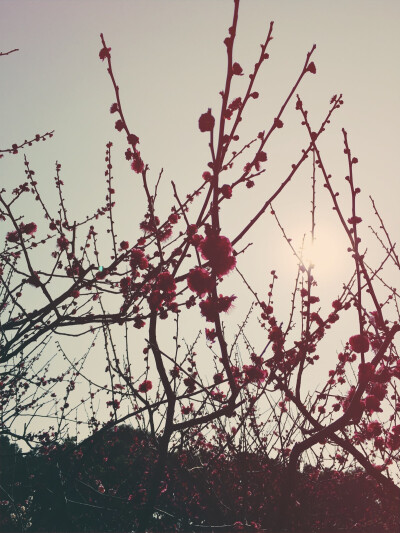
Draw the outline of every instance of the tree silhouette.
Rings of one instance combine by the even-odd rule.
[[[20,463],[37,473],[32,504],[32,523],[20,513],[11,520],[15,527],[45,530],[179,530],[249,529],[284,530],[353,527],[399,527],[390,514],[400,490],[394,479],[400,445],[399,403],[396,382],[400,377],[400,364],[394,340],[399,328],[398,293],[385,279],[387,262],[400,269],[394,243],[374,202],[373,207],[380,227],[375,233],[383,255],[373,267],[361,238],[363,225],[358,207],[357,160],[352,151],[346,129],[342,129],[350,211],[342,204],[320,142],[343,101],[341,94],[332,96],[323,119],[314,124],[298,91],[304,78],[317,74],[312,47],[272,121],[250,139],[241,141],[241,123],[250,105],[258,99],[257,76],[269,58],[272,22],[241,95],[236,83],[245,73],[234,52],[239,16],[239,0],[234,0],[232,23],[223,42],[227,53],[227,66],[219,113],[206,105],[197,123],[209,147],[209,162],[185,199],[172,180],[170,212],[164,216],[166,200],[160,193],[163,170],[154,181],[141,153],[139,130],[130,128],[107,40],[102,33],[99,59],[104,63],[116,97],[110,108],[116,130],[126,139],[124,157],[145,196],[144,214],[138,232],[120,237],[115,219],[114,150],[111,141],[106,144],[105,171],[106,205],[72,222],[64,199],[61,163],[56,163],[55,187],[60,201],[55,210],[48,205],[26,155],[24,159],[26,180],[9,193],[0,191],[0,216],[6,227],[0,260],[2,433],[24,441],[34,450],[22,462],[20,451],[1,438]],[[311,241],[316,237],[316,182],[322,181],[347,241],[354,272],[328,310],[321,307],[313,264],[294,247],[275,209],[275,201],[306,168],[311,171]],[[265,297],[253,288],[251,276],[240,269],[249,245],[245,239],[266,214],[271,214],[298,261],[298,270],[286,318],[281,318],[274,302],[278,273],[273,269]],[[223,216],[236,195],[244,195],[259,183],[268,167],[270,142],[284,127],[285,112],[294,106],[306,137],[303,148],[273,192],[242,221],[240,231],[233,235]],[[233,333],[226,315],[240,299],[227,288],[234,271],[254,299],[247,315]],[[49,352],[49,342],[61,336],[90,337],[86,353],[71,357],[57,340],[57,354]],[[92,376],[87,360],[98,339],[102,339],[107,384]],[[325,351],[331,367],[323,385],[313,390],[306,383],[311,368],[319,363],[319,350]],[[326,345],[342,320],[352,322],[353,334],[339,351]],[[192,343],[179,341],[186,320],[199,322],[200,333]],[[51,131],[0,151],[11,155],[53,135]],[[24,200],[31,192],[42,220],[25,217]],[[86,424],[89,430],[78,443],[70,438],[74,426]],[[369,495],[362,504],[352,499],[355,482]],[[334,500],[347,510],[342,520],[336,517]],[[251,322],[256,327],[261,341],[248,337]],[[109,246],[103,242],[102,218],[106,221]],[[374,499],[375,490],[382,491],[382,501]],[[325,505],[310,506],[314,498]],[[62,359],[63,369],[52,370]],[[19,499],[32,496],[22,490]]]

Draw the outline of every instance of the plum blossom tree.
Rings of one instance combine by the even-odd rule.
[[[226,76],[218,112],[209,107],[199,118],[197,127],[207,140],[209,151],[207,169],[193,177],[193,189],[184,199],[172,181],[170,214],[163,218],[159,211],[159,187],[164,172],[152,181],[149,166],[141,155],[139,131],[131,129],[113,67],[111,49],[102,33],[99,59],[104,63],[116,97],[110,108],[116,130],[125,137],[124,157],[145,196],[145,211],[138,232],[119,237],[114,219],[113,143],[106,144],[106,204],[80,220],[70,220],[63,192],[60,163],[55,164],[55,185],[59,198],[58,210],[52,210],[46,203],[28,159],[24,157],[26,180],[9,194],[3,189],[0,194],[0,217],[4,226],[4,247],[0,257],[1,293],[1,348],[2,432],[33,444],[39,442],[45,455],[57,449],[57,442],[70,431],[71,423],[87,423],[94,434],[103,435],[129,419],[148,432],[155,467],[145,470],[140,488],[140,512],[133,518],[136,531],[157,530],[155,514],[172,485],[167,466],[171,449],[184,461],[189,446],[196,450],[195,467],[210,471],[222,463],[229,471],[226,454],[239,458],[241,453],[263,454],[267,462],[280,461],[284,468],[274,495],[268,493],[269,523],[258,524],[245,514],[230,527],[260,529],[294,529],[296,518],[296,488],[301,477],[300,465],[310,463],[309,480],[316,478],[327,464],[338,471],[357,462],[391,498],[400,498],[400,488],[394,479],[400,446],[399,402],[396,381],[400,376],[400,363],[394,340],[399,329],[398,292],[385,281],[384,268],[389,261],[400,268],[394,244],[374,203],[381,231],[375,233],[384,255],[376,267],[369,263],[361,238],[362,220],[358,212],[357,159],[352,153],[347,132],[342,131],[351,209],[349,215],[341,204],[319,142],[343,102],[342,95],[333,95],[321,122],[313,125],[298,90],[303,79],[318,72],[312,58],[315,46],[307,53],[298,75],[270,124],[243,143],[238,136],[245,111],[260,95],[255,89],[258,73],[268,60],[273,30],[272,22],[243,92],[239,96],[235,82],[246,74],[234,55],[240,0],[233,0],[233,21],[223,42],[227,53]],[[315,183],[321,179],[346,237],[355,272],[327,311],[321,308],[313,265],[295,250],[272,204],[308,164],[312,171],[312,203],[311,236],[315,230]],[[298,270],[287,317],[280,319],[273,302],[277,272],[272,270],[269,291],[261,298],[240,266],[248,248],[244,241],[255,224],[265,224],[264,215],[272,214],[286,241],[298,258]],[[275,191],[244,222],[236,236],[223,223],[222,213],[229,209],[231,198],[255,187],[267,168],[270,141],[284,126],[284,113],[291,104],[297,112],[307,141]],[[58,343],[57,353],[46,359],[47,343],[59,335],[103,337],[107,382],[105,386],[92,379],[86,359],[96,343],[90,341],[87,353],[73,360]],[[227,290],[227,278],[235,274],[242,279],[254,301],[247,316],[234,333],[223,323],[227,314],[238,301],[238,296]],[[305,386],[307,373],[318,363],[320,348],[332,362],[325,383],[315,391]],[[338,354],[323,342],[336,331],[341,320],[352,321],[355,331]],[[191,345],[178,342],[186,313],[197,320],[201,332]],[[29,425],[20,423],[22,415],[32,421],[45,414],[56,421],[49,430],[29,431]],[[38,208],[38,218],[27,220],[19,207],[30,192]],[[107,220],[107,233],[111,238],[110,260],[102,259],[101,220]],[[51,360],[64,357],[65,370],[50,376]],[[248,338],[247,330],[254,315],[261,341]],[[0,154],[17,153],[34,141],[25,141],[2,150]],[[199,349],[208,359],[207,371],[196,356]],[[96,493],[104,494],[108,488],[96,479]],[[95,408],[96,397],[109,417]],[[52,136],[50,132],[33,138],[37,141]],[[73,400],[78,390],[84,395],[80,402]],[[92,433],[81,444],[81,451],[93,437]],[[141,352],[133,338],[141,335]]]

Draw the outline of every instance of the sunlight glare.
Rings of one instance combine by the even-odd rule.
[[[339,232],[330,232],[326,231],[320,234],[324,236],[317,237],[312,240],[311,236],[307,235],[304,240],[304,244],[303,248],[299,250],[298,255],[302,259],[305,269],[311,266],[317,275],[324,278],[331,277],[344,268],[347,255],[346,248],[347,248],[345,240]]]

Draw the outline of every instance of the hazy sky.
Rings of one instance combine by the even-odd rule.
[[[142,193],[123,156],[126,146],[122,135],[113,128],[115,118],[108,113],[114,97],[105,66],[98,58],[101,31],[112,50],[112,58],[126,116],[131,130],[139,136],[142,156],[150,166],[153,181],[163,166],[165,207],[170,208],[170,180],[174,178],[183,196],[198,184],[208,158],[207,139],[198,130],[197,119],[209,106],[217,113],[225,75],[225,47],[222,42],[231,22],[233,4],[231,0],[203,0],[23,1],[0,0],[0,51],[19,48],[20,52],[1,58],[0,146],[8,146],[36,133],[56,129],[51,141],[33,147],[26,153],[43,187],[50,184],[56,159],[62,164],[71,218],[78,218],[104,201],[104,146],[109,139],[114,142],[115,183],[122,226],[131,228],[142,215]],[[266,63],[256,86],[261,98],[251,103],[240,133],[244,142],[269,125],[301,69],[307,51],[316,43],[317,76],[307,76],[299,91],[315,125],[325,114],[331,95],[343,92],[345,105],[335,116],[321,143],[338,191],[344,186],[345,164],[340,128],[347,128],[352,149],[359,159],[356,178],[364,194],[359,200],[364,218],[369,208],[368,194],[374,195],[395,232],[397,228],[399,183],[397,158],[399,139],[397,123],[400,112],[399,32],[400,4],[395,1],[282,1],[252,0],[241,3],[235,55],[247,74],[254,62],[271,20],[275,21],[274,38],[269,49],[271,59]],[[233,199],[224,212],[232,237],[248,215],[243,200],[253,207],[260,204],[287,175],[288,170],[307,139],[291,103],[283,117],[286,126],[275,135],[268,150],[268,175],[260,186]],[[298,240],[307,229],[309,188],[303,178],[289,187],[275,205],[290,236]],[[1,160],[1,184],[10,187],[23,178],[22,154]],[[324,191],[321,191],[319,225],[330,233],[337,226],[335,218],[323,220],[323,210],[330,211],[330,203],[323,205]],[[267,220],[269,239],[276,231],[271,220]],[[243,85],[233,86],[233,96],[239,95]],[[340,242],[341,230],[329,240]],[[282,242],[276,233],[277,240],[271,242],[274,249]],[[265,224],[256,229],[266,237]],[[84,182],[91,194],[81,191]],[[259,261],[260,273],[266,268]],[[343,187],[344,203],[347,190]]]
[[[124,160],[125,140],[114,128],[115,115],[108,114],[115,97],[104,64],[98,58],[101,31],[112,50],[112,59],[126,118],[132,131],[140,137],[141,156],[150,167],[153,184],[163,166],[165,178],[161,211],[168,214],[171,203],[170,180],[174,179],[183,197],[197,186],[209,160],[206,136],[198,131],[197,120],[210,106],[217,115],[225,76],[225,38],[232,19],[233,1],[229,0],[47,0],[0,0],[0,52],[19,47],[19,52],[0,58],[0,147],[5,148],[24,139],[54,129],[54,138],[25,150],[41,187],[50,199],[55,160],[60,161],[72,221],[104,204],[105,143],[112,140],[120,238],[134,241],[137,225],[145,210],[139,181]],[[255,86],[261,97],[251,104],[239,135],[245,143],[270,124],[302,68],[306,54],[315,42],[318,46],[313,56],[318,75],[308,75],[298,90],[316,127],[325,115],[332,94],[344,93],[344,106],[336,113],[321,143],[329,171],[350,215],[350,204],[344,179],[346,173],[341,128],[346,127],[353,152],[359,158],[356,179],[363,192],[360,202],[360,216],[372,221],[368,194],[375,197],[395,237],[400,224],[398,202],[400,192],[398,171],[400,96],[400,2],[392,0],[244,0],[240,7],[235,57],[248,75],[255,61],[271,20],[275,20],[274,39],[269,48],[270,57]],[[252,191],[243,191],[231,200],[222,216],[226,235],[233,238],[253,212],[283,180],[308,140],[292,101],[283,117],[285,127],[277,132],[268,149],[268,171]],[[247,273],[262,290],[270,280],[264,276],[274,267],[285,281],[277,289],[277,307],[286,305],[296,266],[270,215],[246,239],[258,244],[248,250]],[[321,294],[326,294],[326,306],[339,293],[346,274],[344,239],[322,187],[318,187],[320,236],[331,247],[325,248],[326,263],[320,280]],[[309,166],[274,205],[290,236],[299,244],[301,235],[309,229]],[[24,180],[23,154],[0,159],[0,183],[10,189]],[[243,87],[243,79],[234,84],[232,96],[239,96]],[[237,278],[230,278],[226,284],[237,285]]]

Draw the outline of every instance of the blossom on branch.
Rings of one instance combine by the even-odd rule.
[[[6,236],[6,240],[13,243],[17,243],[19,240],[19,236],[18,231],[11,231],[13,232],[8,232]]]
[[[201,253],[203,258],[209,260],[210,264],[215,275],[219,276],[223,276],[229,273],[236,265],[236,259],[232,254],[232,245],[227,237],[222,236],[211,233],[200,244],[198,248]]]
[[[316,74],[316,67],[314,62],[312,62],[308,65],[307,72],[313,73],[311,74]]]
[[[362,335],[355,335],[350,338],[349,341],[350,346],[353,351],[359,353],[364,353],[368,351],[369,349],[369,342],[368,337],[364,334]]]
[[[237,298],[234,295],[230,296],[224,296],[220,295],[216,300],[210,297],[203,301],[201,301],[199,305],[201,310],[201,314],[205,317],[207,321],[214,322],[216,321],[217,317],[220,312],[226,312],[232,307],[233,301]]]
[[[190,270],[188,275],[187,282],[189,289],[197,293],[198,296],[203,297],[207,292],[211,292],[213,284],[212,279],[210,275],[206,269],[199,267]]]
[[[137,151],[132,157],[131,169],[135,172],[139,174],[140,173],[144,170],[144,163],[140,156],[140,152]]]
[[[139,386],[138,388],[139,392],[143,393],[147,393],[148,391],[152,389],[153,385],[151,381],[149,380],[144,380]]]
[[[211,113],[211,109],[209,108],[207,112],[207,113],[201,115],[199,119],[199,128],[201,132],[203,132],[212,131],[214,127],[215,123],[215,119]]]
[[[31,235],[37,231],[37,225],[33,222],[32,222],[25,225],[22,225],[21,230],[24,233],[28,235]]]
[[[104,47],[100,50],[99,54],[99,58],[103,61],[107,58],[108,59],[110,58],[110,54],[111,48]]]

